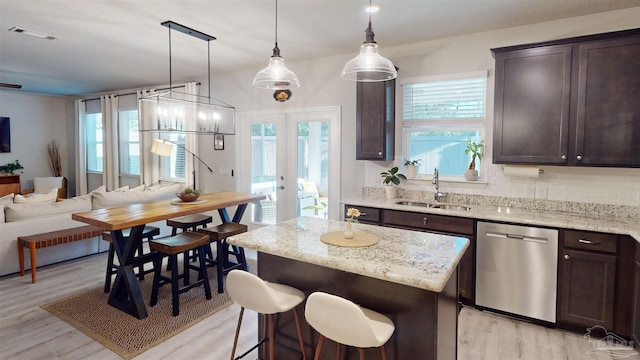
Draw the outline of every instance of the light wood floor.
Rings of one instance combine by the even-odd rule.
[[[15,275],[0,277],[0,359],[37,360],[42,359],[120,359],[118,356],[64,322],[39,307],[43,304],[82,291],[102,286],[106,262],[106,254],[100,254],[38,269],[38,283],[31,284],[29,275],[22,277]],[[465,307],[460,314],[459,327],[459,359],[545,359],[604,359],[595,355],[586,354],[593,346],[581,335],[542,327]],[[229,357],[239,309],[238,305],[234,304],[137,357],[136,360],[149,359],[184,359],[197,360],[202,359],[223,360]],[[239,349],[245,349],[251,346],[257,336],[257,314],[246,312]],[[640,355],[632,359],[640,360]]]

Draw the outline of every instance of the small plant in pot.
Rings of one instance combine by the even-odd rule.
[[[404,165],[406,169],[406,177],[409,178],[417,178],[418,176],[419,170],[421,163],[421,159],[407,160],[405,159]]]
[[[475,168],[476,164],[476,158],[481,161],[484,156],[484,140],[479,141],[481,142],[476,142],[469,138],[466,141],[467,146],[465,150],[465,154],[471,154],[471,161],[468,168],[465,172],[465,179],[469,181],[477,181],[478,177],[478,172]]]
[[[407,178],[406,176],[398,172],[399,171],[398,167],[393,167],[388,170],[380,173],[380,176],[384,179],[383,182],[386,186],[385,189],[387,198],[391,199],[395,198],[397,187],[395,186],[400,184],[401,180],[406,180]]]

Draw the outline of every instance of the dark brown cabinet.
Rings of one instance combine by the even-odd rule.
[[[361,223],[373,225],[379,225],[380,220],[380,216],[381,210],[377,208],[366,207],[346,204],[344,208],[345,212],[345,219],[347,210],[347,209],[352,208],[359,209],[360,215],[358,218],[358,222]]]
[[[626,31],[567,39],[544,43],[492,49],[496,61],[493,163],[537,164],[595,166],[640,167],[640,142],[633,140],[640,138],[640,104],[637,100],[640,95],[640,28]]]
[[[470,244],[458,265],[458,295],[461,302],[470,305],[475,305],[475,224],[475,219],[421,213],[417,213],[393,210],[384,210],[381,222],[382,226],[394,227],[406,229],[464,237],[470,240]]]
[[[391,80],[380,82],[357,82],[356,119],[356,160],[379,160],[390,161],[394,159],[395,133],[395,80]]]
[[[588,327],[600,325],[608,329],[614,329],[614,312],[616,269],[617,236],[613,235],[579,231],[565,230],[563,234],[563,244],[561,248],[559,266],[558,305],[559,303],[558,322],[566,323]]]

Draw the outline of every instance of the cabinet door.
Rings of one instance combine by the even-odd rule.
[[[571,77],[572,45],[559,45],[539,48],[496,53],[494,138],[493,163],[566,164],[567,160]]]
[[[615,279],[616,255],[568,250],[564,250],[560,261],[561,273],[558,298],[560,303],[559,320],[588,327],[600,325],[608,329],[613,329]]]
[[[345,213],[344,215],[346,219],[346,213],[349,208],[353,208],[358,209],[360,213],[360,216],[357,221],[364,224],[379,225],[380,217],[380,209],[355,205],[345,204],[344,209]]]
[[[390,161],[394,159],[395,119],[395,80],[380,82],[357,82],[357,102],[356,107],[357,111],[356,126],[356,160],[383,160]]]
[[[579,45],[580,57],[575,149],[573,154],[576,165],[631,166],[640,168],[640,105],[640,35],[630,38],[600,41]]]

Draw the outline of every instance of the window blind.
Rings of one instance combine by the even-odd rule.
[[[486,76],[462,79],[444,80],[403,84],[403,121],[422,120],[484,119],[486,111]]]
[[[119,111],[118,115],[119,165],[120,175],[131,175],[140,176],[140,155],[139,124],[138,109],[134,110],[129,110]]]

